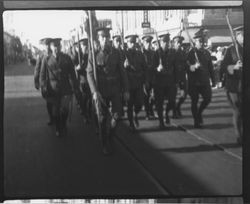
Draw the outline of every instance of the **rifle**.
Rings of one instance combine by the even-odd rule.
[[[126,60],[129,62],[129,61],[126,53],[124,40],[123,37],[122,33],[120,29],[120,25],[119,27],[117,23],[117,25],[119,34],[121,37],[121,41],[124,53],[125,57],[125,61]],[[136,71],[136,70],[133,65],[130,65],[130,62],[129,65],[130,66],[132,70]]]
[[[91,55],[92,59],[92,63],[94,74],[94,78],[96,85],[98,91],[98,81],[97,76],[95,55],[94,48],[93,31],[92,18],[91,11],[88,10],[87,13],[89,25],[89,40],[90,44],[89,48],[90,50],[89,54]],[[101,99],[97,99],[95,102],[95,108],[97,116],[99,132],[100,132],[100,135],[102,138],[101,123],[103,119],[102,109],[101,102],[102,104]]]
[[[78,60],[80,67],[81,65],[81,57],[80,53],[81,49],[80,47],[80,43],[79,40],[80,42],[79,37],[79,31],[77,31],[77,38],[78,52]]]
[[[227,9],[226,14],[226,18],[227,22],[231,35],[232,41],[235,47],[238,60],[240,60],[242,63],[242,58],[239,52],[239,49],[238,44],[236,40],[236,38],[233,31],[229,18],[229,9]]]
[[[187,36],[188,36],[191,47],[195,49],[194,50],[195,58],[196,62],[200,64],[200,62],[198,58],[197,51],[196,53],[195,45],[189,33],[185,23],[183,22],[183,18],[182,20],[183,26],[185,31],[186,31]]]

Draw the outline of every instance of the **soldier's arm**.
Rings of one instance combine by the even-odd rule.
[[[94,77],[93,61],[92,58],[91,54],[89,54],[88,61],[87,70],[86,68],[87,74],[87,78],[90,88],[91,92],[93,93],[97,92],[97,89]]]
[[[215,80],[214,67],[212,62],[212,58],[210,53],[207,51],[208,57],[209,55],[208,68],[211,80],[213,85],[215,85]]]
[[[39,82],[41,67],[42,60],[42,56],[39,56],[36,61],[36,63],[34,71],[34,80],[35,86],[38,90],[39,86]]]
[[[157,72],[157,68],[159,65],[159,53],[157,49],[155,52],[154,50],[153,63],[153,68],[155,74]]]
[[[46,83],[46,70],[47,68],[46,57],[43,57],[41,64],[40,77],[39,75],[40,86],[41,88],[45,87]]]
[[[74,66],[73,62],[70,57],[71,56],[66,55],[68,63],[68,67],[70,79],[73,87],[75,92],[76,91],[77,91],[79,87],[78,86],[76,75],[74,68]]]
[[[141,57],[142,68],[143,74],[142,72],[143,76],[143,83],[145,83],[147,78],[146,79],[147,75],[146,74],[147,66],[145,58],[142,53],[143,52],[139,52]]]
[[[233,64],[230,50],[230,46],[229,48],[226,49],[228,50],[226,50],[224,58],[221,63],[220,73],[220,77],[221,79],[224,74],[228,73],[227,67],[229,66],[227,65],[231,65]]]
[[[119,69],[120,75],[122,82],[122,91],[124,92],[128,92],[129,88],[128,78],[126,70],[123,65],[123,63],[124,65],[123,60],[121,55],[119,55]]]

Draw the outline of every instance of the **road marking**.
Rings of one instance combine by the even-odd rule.
[[[172,124],[176,127],[178,128],[178,127],[182,129],[189,134],[206,143],[212,145],[216,146],[220,149],[224,151],[226,153],[242,161],[242,157],[230,151],[225,149],[222,145],[214,143],[206,139],[201,137],[195,133],[187,129],[181,125],[178,125],[172,122],[170,123]]]

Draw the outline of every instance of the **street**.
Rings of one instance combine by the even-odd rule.
[[[33,76],[34,69],[25,63],[5,67],[4,124],[4,184],[6,198],[37,197],[42,198],[63,196],[67,197],[107,195],[115,195],[156,196],[160,195],[171,196],[215,196],[219,195],[238,196],[242,194],[242,148],[236,142],[236,137],[232,123],[232,111],[228,103],[224,89],[213,90],[213,97],[211,103],[204,113],[204,129],[193,129],[193,121],[190,108],[190,98],[188,97],[182,108],[183,119],[171,119],[171,127],[163,131],[158,129],[158,120],[152,120],[148,121],[144,120],[145,112],[141,113],[139,130],[135,133],[130,133],[127,120],[123,120],[118,129],[115,141],[115,154],[109,157],[103,156],[101,150],[101,145],[95,133],[93,125],[85,125],[74,101],[71,119],[68,124],[68,136],[61,138],[56,138],[54,127],[47,126],[48,118],[45,101],[34,87]]]

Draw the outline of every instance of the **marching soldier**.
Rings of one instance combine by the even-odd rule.
[[[173,38],[173,44],[176,51],[176,57],[175,64],[177,75],[177,83],[181,92],[180,91],[180,96],[179,100],[176,105],[175,111],[174,111],[176,115],[173,115],[178,118],[182,116],[181,110],[181,106],[184,102],[186,98],[188,93],[187,86],[187,72],[188,66],[186,60],[186,54],[182,47],[182,43],[184,39],[184,37],[178,35]]]
[[[122,40],[120,35],[115,35],[111,38],[113,38],[113,47],[118,50],[120,54],[120,58],[122,63],[123,64],[126,58],[125,55],[124,51],[121,46],[122,46]],[[123,97],[123,94],[121,94],[122,106],[122,112],[121,114],[122,116],[126,115],[124,113],[124,106],[126,105],[125,101]]]
[[[127,37],[126,35],[128,49],[125,53],[127,58],[126,59],[124,63],[124,66],[127,71],[129,84],[129,93],[130,97],[128,103],[128,107],[127,112],[128,118],[130,125],[131,130],[134,131],[136,130],[136,127],[139,127],[138,114],[141,110],[143,103],[143,88],[145,81],[145,71],[146,65],[145,60],[141,52],[137,50],[135,46],[136,40],[138,36],[136,35],[128,35]],[[135,117],[134,115],[135,112]]]
[[[232,44],[226,51],[224,59],[221,64],[221,70],[222,72],[225,76],[225,87],[228,99],[233,109],[233,121],[238,138],[237,137],[237,141],[240,145],[242,142],[242,114],[241,105],[242,107],[241,98],[241,87],[242,71],[243,67],[242,63],[242,59],[238,59],[236,51],[236,47]],[[241,26],[234,29],[236,35],[236,39],[240,56],[241,58],[243,55],[243,47],[244,31],[243,26]]]
[[[146,77],[144,95],[144,103],[146,114],[146,120],[149,120],[151,117],[154,118],[154,114],[153,107],[154,103],[153,96],[153,86],[152,81],[153,83],[154,65],[155,65],[154,61],[155,57],[155,53],[151,48],[151,42],[153,38],[153,37],[149,35],[145,35],[142,37],[143,43],[143,55],[145,59],[146,65]]]
[[[41,68],[40,81],[42,92],[47,101],[52,102],[52,110],[53,118],[55,122],[56,130],[56,136],[60,137],[66,134],[67,130],[67,120],[69,113],[69,105],[72,98],[72,88],[74,91],[78,91],[76,76],[73,63],[69,56],[61,52],[61,43],[60,45],[61,38],[56,38],[51,40],[50,46],[52,51],[51,55],[44,57],[42,63]]]
[[[77,74],[79,78],[80,87],[81,93],[79,97],[78,95],[79,105],[80,105],[82,114],[85,116],[86,123],[89,123],[91,116],[91,93],[89,85],[87,79],[87,73],[86,71],[88,63],[88,38],[83,38],[79,40],[80,46],[80,60],[81,60],[80,64],[78,63],[76,67]]]
[[[170,124],[170,120],[168,115],[169,111],[174,109],[175,107],[176,89],[176,82],[175,59],[175,52],[174,50],[169,48],[169,41],[170,39],[169,34],[164,34],[160,36],[159,35],[160,41],[160,48],[157,49],[155,57],[155,74],[153,83],[156,103],[156,107],[159,120],[159,126],[161,129],[165,127],[163,117],[163,111],[164,99],[167,98],[168,102],[168,103],[165,110],[165,120],[166,124]]]
[[[211,101],[212,93],[210,81],[211,78],[213,88],[215,86],[214,71],[211,56],[208,50],[205,49],[204,46],[206,42],[206,36],[205,32],[202,27],[198,32],[196,32],[194,37],[195,43],[195,48],[191,49],[188,54],[187,58],[187,62],[189,66],[188,73],[188,91],[191,98],[191,108],[192,114],[194,121],[194,128],[201,128],[203,123],[202,113],[207,106],[208,106]],[[202,95],[203,100],[198,108],[199,95]]]
[[[40,55],[38,57],[36,61],[36,65],[34,71],[34,79],[35,87],[38,91],[40,89],[40,85],[39,78],[40,78],[41,66],[43,58],[51,54],[50,44],[51,38],[45,38],[40,40],[40,44],[43,46],[44,52]],[[49,122],[46,124],[51,125],[52,125],[54,121],[53,122],[52,111],[52,104],[48,101],[47,100],[46,105],[49,117]]]
[[[102,150],[105,155],[112,153],[113,150],[111,142],[111,138],[114,134],[117,123],[121,115],[121,110],[122,106],[120,94],[123,91],[125,100],[128,100],[129,95],[128,92],[128,82],[127,78],[126,73],[122,65],[119,52],[115,49],[108,45],[108,41],[110,37],[108,28],[99,28],[97,30],[98,48],[95,52],[96,66],[96,73],[98,81],[98,89],[94,76],[93,60],[89,56],[89,62],[87,68],[87,78],[89,83],[90,89],[93,95],[93,100],[97,102],[97,101],[101,101],[101,104],[103,115],[101,123],[101,129],[100,129],[102,137]],[[109,107],[111,103],[111,130],[109,133],[107,122],[109,122]]]

